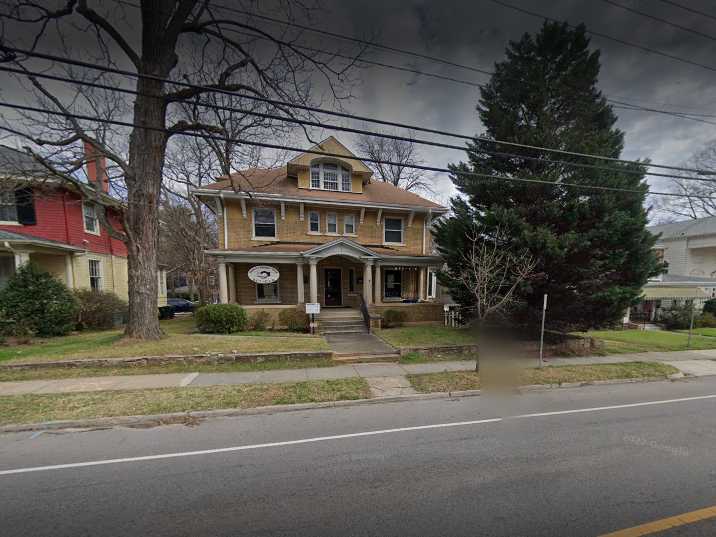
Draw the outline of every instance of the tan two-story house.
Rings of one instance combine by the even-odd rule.
[[[442,260],[433,253],[430,220],[448,211],[444,207],[385,182],[372,179],[372,171],[335,138],[330,137],[307,152],[296,157],[280,168],[249,169],[192,192],[217,214],[219,249],[207,252],[218,260],[220,302],[239,303],[249,310],[263,309],[277,315],[282,308],[303,308],[305,303],[320,303],[323,315],[338,308],[368,311],[375,318],[388,308],[405,310],[407,322],[432,322],[442,319],[442,303],[436,302],[437,286],[436,272]]]

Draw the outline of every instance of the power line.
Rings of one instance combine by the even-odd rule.
[[[716,67],[711,66],[697,62],[639,44],[631,42],[599,32],[591,30],[585,30],[588,34],[606,39],[620,44],[626,46],[638,49],[645,52],[662,56],[684,63],[711,71],[716,73]],[[568,27],[577,28],[577,26],[545,15],[498,0],[488,0],[494,3],[506,8],[541,19],[559,23],[564,22]]]
[[[383,133],[311,120],[273,114],[235,107],[197,101],[192,101],[192,106],[198,106],[216,110],[221,110],[302,125],[363,135],[453,150],[464,151],[466,147],[405,136]],[[549,159],[507,152],[480,148],[479,152],[506,159],[514,158],[546,164],[556,164],[586,169],[593,169],[631,175],[645,175],[673,179],[682,179],[716,183],[716,179],[642,171],[569,161]],[[80,82],[67,77],[7,67],[0,65],[0,71],[26,76],[76,84],[99,89],[133,95],[152,96],[130,89],[117,87],[95,82],[85,81]],[[641,163],[643,167],[648,165]]]
[[[445,168],[415,164],[408,165],[398,162],[359,156],[352,157],[367,162],[442,173],[512,182],[519,182],[589,189],[601,191],[630,193],[644,195],[648,194],[658,196],[716,200],[716,197],[697,195],[688,195],[669,192],[652,191],[647,188],[643,189],[630,189],[626,188],[545,180],[532,177],[506,177],[467,171],[457,171]],[[13,103],[0,101],[0,107],[32,112],[115,125],[132,128],[137,128],[169,134],[169,130],[165,128],[140,125],[134,123],[91,116],[50,110]],[[295,152],[313,154],[326,157],[345,158],[344,154],[321,151],[265,142],[259,142],[237,138],[230,138],[184,131],[171,133],[201,139],[212,139],[224,142],[228,141],[239,144]],[[17,132],[7,127],[0,126],[0,129],[17,134]]]
[[[709,14],[681,4],[671,0],[658,0],[663,3],[679,8],[691,13],[706,17],[711,19],[716,20],[716,15]]]
[[[623,5],[612,0],[602,0],[603,2],[624,10],[641,16],[676,28],[714,41],[716,41],[716,37],[714,36],[670,21],[630,7]]]
[[[230,12],[254,17],[276,23],[296,27],[316,33],[351,41],[364,45],[438,62],[490,76],[495,75],[495,72],[446,60],[403,49],[393,47],[376,42],[339,34],[327,30],[314,28],[289,21],[217,4],[212,4],[212,7]],[[480,88],[483,84],[440,74],[422,71],[418,69],[350,56],[335,52],[308,46],[290,43],[291,47],[315,53],[325,54],[355,62],[383,68],[405,72],[469,86]],[[697,118],[700,117],[716,117],[712,115],[648,108],[638,104],[616,101],[607,97],[608,102],[616,104],[615,108],[666,115],[681,119],[704,123],[710,123]],[[229,27],[226,31],[263,40],[271,40],[270,38],[259,33],[254,34],[237,30]],[[138,4],[124,0],[115,0],[115,1],[135,8],[139,8]],[[513,78],[520,83],[535,84],[531,81]]]
[[[233,91],[164,78],[153,75],[136,73],[131,71],[108,67],[54,55],[9,47],[0,45],[0,50],[11,53],[23,54],[29,56],[92,69],[134,78],[145,78],[182,87],[227,95],[267,103],[276,106],[283,106],[316,113],[410,130],[418,132],[422,132],[472,141],[478,140],[483,142],[512,147],[535,150],[576,157],[589,158],[624,164],[631,164],[692,173],[700,175],[716,175],[714,171],[661,164],[647,163],[593,154],[583,153],[500,140],[494,140],[486,137],[472,136],[385,120],[341,112],[249,94],[240,93]]]

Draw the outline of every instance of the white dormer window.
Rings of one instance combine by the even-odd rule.
[[[320,189],[334,191],[343,191],[350,192],[352,185],[350,169],[332,162],[319,162],[311,165],[311,189]]]

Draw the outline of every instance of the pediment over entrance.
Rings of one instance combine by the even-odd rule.
[[[353,241],[343,238],[341,238],[316,247],[303,253],[305,257],[325,258],[336,255],[340,255],[358,258],[378,258],[379,256],[369,249],[360,245]]]

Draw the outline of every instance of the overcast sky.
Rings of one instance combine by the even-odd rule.
[[[683,5],[713,16],[698,15],[660,0],[612,0],[707,35],[701,36],[621,9],[601,0],[504,0],[522,8],[575,24],[584,22],[589,29],[702,64],[711,69],[688,64],[593,36],[592,47],[602,50],[601,88],[608,97],[644,106],[688,113],[716,114],[716,3],[712,0],[676,0]],[[308,20],[301,16],[298,21],[345,35],[372,39],[391,46],[440,57],[458,63],[490,70],[503,56],[508,40],[517,40],[526,32],[538,32],[543,19],[517,12],[487,0],[364,0],[358,1],[324,0]],[[347,110],[356,114],[472,135],[483,132],[475,111],[479,89],[469,85],[370,66],[354,73],[358,82],[350,88],[354,97],[343,104]],[[716,125],[647,112],[616,110],[620,128],[626,132],[625,159],[648,158],[657,163],[679,164],[716,137]],[[486,81],[486,75],[434,62],[369,48],[364,58],[479,83]],[[299,42],[322,49],[355,52],[356,46],[334,38],[303,32]],[[442,167],[465,158],[464,152],[421,147],[421,157],[428,164]],[[135,35],[138,22],[136,9],[118,0],[103,0],[97,10],[126,10],[124,30]],[[436,176],[436,200],[445,202],[454,191],[448,177]],[[266,10],[267,2],[216,0],[216,4]],[[0,94],[15,100],[23,98],[6,83],[0,85]],[[351,135],[325,131],[319,135],[334,134],[355,149]],[[94,40],[88,31],[76,38],[75,50],[82,48],[82,39]],[[283,27],[264,21],[260,27],[274,33]],[[39,49],[52,51],[52,42],[43,44]],[[461,145],[460,140],[444,139]],[[283,16],[269,9],[271,15]]]
[[[708,0],[678,0],[681,4],[713,15],[714,19],[694,14],[659,0],[613,0],[619,3],[715,37],[710,39],[623,10],[600,0],[506,0],[512,4],[554,18],[576,24],[584,22],[588,29],[710,66],[711,70],[641,51],[593,35],[592,46],[602,51],[601,88],[607,96],[643,106],[675,111],[716,115],[716,2]],[[375,36],[375,40],[392,46],[421,52],[460,63],[490,70],[495,61],[503,60],[506,42],[519,39],[524,32],[538,32],[543,20],[498,5],[488,0],[449,0],[435,1],[363,0],[359,2],[325,1],[324,10],[314,15],[315,25],[354,36]],[[361,114],[470,134],[481,132],[482,128],[475,111],[478,89],[466,85],[374,67],[363,70],[361,84],[354,89],[355,98],[347,105],[351,110]],[[618,126],[626,132],[625,158],[649,158],[658,163],[678,164],[716,137],[716,126],[654,113],[617,110]],[[485,81],[487,76],[437,63],[372,49],[366,58],[477,82]],[[423,159],[439,166],[464,158],[464,153],[423,148]],[[444,198],[452,191],[450,183],[443,178],[439,183],[439,197]],[[336,40],[322,38],[323,47]]]

